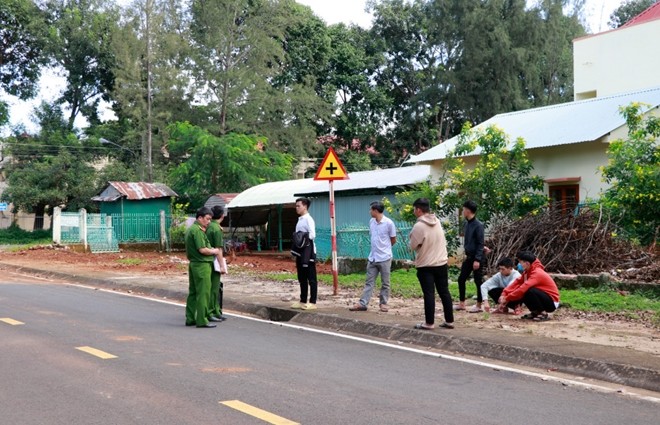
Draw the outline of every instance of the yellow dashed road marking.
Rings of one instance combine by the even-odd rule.
[[[110,359],[117,358],[117,356],[108,353],[91,347],[85,346],[80,346],[82,347],[77,347],[75,348],[79,350],[103,359]]]
[[[225,405],[241,412],[257,418],[274,425],[298,425],[300,424],[289,420],[250,405],[237,400],[231,400],[218,403]]]
[[[10,325],[22,325],[25,323],[9,318],[0,318],[0,321],[4,322]]]

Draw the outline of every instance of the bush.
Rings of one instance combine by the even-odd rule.
[[[0,244],[7,245],[20,245],[34,243],[44,243],[46,244],[52,242],[52,236],[50,230],[37,230],[30,232],[19,228],[16,224],[12,224],[8,229],[0,229]]]

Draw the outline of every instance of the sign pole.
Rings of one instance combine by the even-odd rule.
[[[336,225],[335,214],[335,209],[334,188],[333,184],[334,180],[329,180],[329,201],[330,213],[331,235],[332,263],[333,287],[333,295],[338,295],[338,273],[337,250]]]
[[[339,159],[334,149],[331,146],[326,153],[315,175],[314,180],[329,180],[329,204],[330,214],[331,236],[332,269],[333,281],[333,295],[338,295],[338,271],[337,248],[336,222],[335,215],[335,211],[334,180],[342,180],[349,179],[348,173]]]

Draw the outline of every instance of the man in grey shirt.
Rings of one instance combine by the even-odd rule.
[[[361,297],[358,303],[354,304],[349,310],[354,311],[366,311],[372,294],[377,276],[380,272],[381,280],[380,302],[379,307],[381,312],[388,312],[387,304],[390,292],[390,274],[392,259],[393,258],[392,247],[396,242],[396,228],[392,220],[384,215],[384,204],[378,200],[370,204],[370,210],[371,218],[369,222],[371,245],[367,266],[367,275],[364,289]]]

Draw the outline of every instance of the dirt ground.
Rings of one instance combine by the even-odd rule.
[[[660,329],[652,322],[653,312],[636,312],[635,316],[623,314],[595,314],[579,312],[566,308],[560,308],[548,322],[534,323],[520,320],[517,316],[509,315],[470,314],[465,312],[457,312],[455,319],[457,325],[488,329],[501,329],[512,332],[532,333],[540,336],[628,348],[660,356]],[[133,252],[102,254],[85,254],[62,249],[37,248],[26,251],[10,252],[6,251],[0,252],[0,263],[4,260],[37,264],[45,267],[59,263],[76,264],[80,269],[126,271],[168,276],[185,275],[187,270],[185,253]],[[283,272],[295,273],[295,264],[289,255],[281,254],[256,255],[252,254],[240,254],[229,261],[230,274],[234,276],[253,276],[249,279],[239,278],[241,284],[231,285],[230,291],[255,295],[266,295],[282,301],[293,301],[299,291],[296,280],[280,282],[266,281],[258,276],[264,273]],[[331,286],[319,287],[319,306],[348,307],[358,300],[360,293],[356,290],[341,290],[339,296],[333,296]],[[406,316],[416,320],[423,319],[422,300],[392,298],[390,302],[390,312],[385,314]],[[319,264],[318,273],[331,273],[331,264]],[[377,309],[377,297],[373,296],[371,308]],[[438,314],[442,317],[439,301]]]

